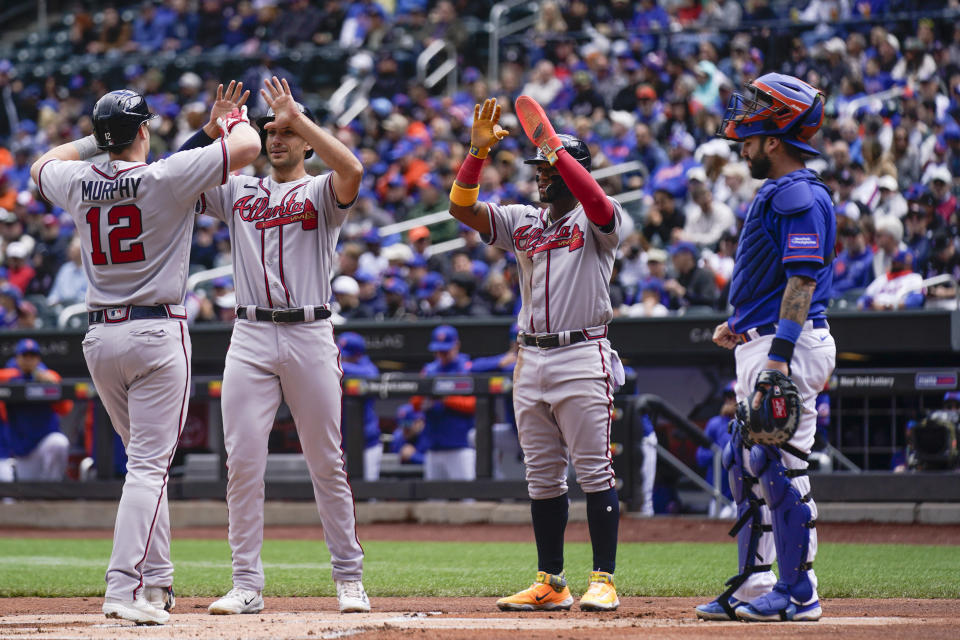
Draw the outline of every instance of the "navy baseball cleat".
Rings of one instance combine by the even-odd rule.
[[[817,599],[807,605],[800,605],[791,601],[790,596],[776,589],[754,600],[748,604],[744,604],[736,608],[736,615],[739,620],[746,621],[772,622],[789,621],[818,621],[822,615],[822,610]]]
[[[706,621],[737,621],[736,615],[732,612],[746,603],[732,597],[728,599],[729,610],[724,608],[718,600],[697,606],[695,610],[697,618]]]

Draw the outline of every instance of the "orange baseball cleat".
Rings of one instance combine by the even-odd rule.
[[[550,574],[540,571],[537,575],[535,582],[529,587],[511,596],[499,599],[496,604],[502,611],[564,610],[569,610],[573,603],[573,598],[568,588],[564,577]]]

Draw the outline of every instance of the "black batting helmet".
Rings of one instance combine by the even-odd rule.
[[[558,135],[564,149],[588,171],[591,171],[592,161],[591,153],[587,145],[581,140],[570,135],[564,134]],[[524,164],[533,164],[549,161],[538,147],[536,157],[525,159]]]
[[[92,117],[94,133],[98,148],[102,150],[116,151],[131,144],[135,139],[140,126],[145,122],[155,118],[157,114],[151,113],[143,96],[135,91],[127,90],[117,90],[106,94],[99,99],[94,107]]]
[[[266,140],[267,132],[264,126],[275,119],[275,113],[271,107],[265,114],[256,118],[255,122],[258,128],[261,141],[261,148],[263,153],[267,154],[266,145]],[[296,105],[299,111],[316,124],[316,119],[310,109],[297,101]],[[312,149],[305,152],[305,159],[309,158],[314,154]]]

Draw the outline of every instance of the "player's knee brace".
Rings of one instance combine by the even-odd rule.
[[[799,603],[804,603],[813,597],[813,586],[807,574],[813,563],[808,557],[811,532],[815,525],[809,504],[810,495],[802,496],[790,479],[806,473],[806,469],[794,470],[785,469],[779,451],[776,447],[757,445],[750,450],[751,465],[760,480],[760,489],[771,510],[774,541],[777,552],[780,584],[788,585],[791,597]]]

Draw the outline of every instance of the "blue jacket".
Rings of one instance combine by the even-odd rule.
[[[379,444],[381,432],[379,424],[379,420],[374,407],[375,401],[374,397],[368,397],[364,402],[364,421],[363,425],[366,449]],[[379,376],[379,370],[365,354],[358,362],[351,362],[341,359],[341,367],[345,376],[367,378],[375,378]],[[344,423],[342,421],[341,430]]]
[[[873,281],[872,271],[873,251],[868,246],[859,256],[851,256],[847,250],[842,251],[837,257],[833,264],[834,275],[832,297],[840,297],[849,290],[864,289]]]
[[[48,434],[60,431],[60,422],[58,413],[54,409],[55,403],[6,403],[7,422],[0,424],[0,457],[22,457],[30,454]],[[26,375],[15,365],[15,358],[3,369],[2,382],[26,382],[33,381],[33,375]],[[37,369],[48,370],[42,364]]]
[[[474,409],[468,413],[450,408],[443,398],[436,398],[431,407],[424,411],[426,420],[424,432],[428,443],[428,450],[439,451],[469,448],[468,433],[475,426]],[[438,360],[429,363],[422,369],[422,375],[426,377],[463,374],[469,373],[472,369],[469,356],[460,353],[456,360],[445,366]]]
[[[406,464],[423,464],[424,460],[424,455],[428,448],[429,443],[426,437],[426,430],[421,431],[413,440],[406,440],[402,427],[397,427],[393,433],[393,438],[391,444],[391,452],[399,454],[402,447],[408,443],[414,445],[416,452],[408,461],[405,461]]]

